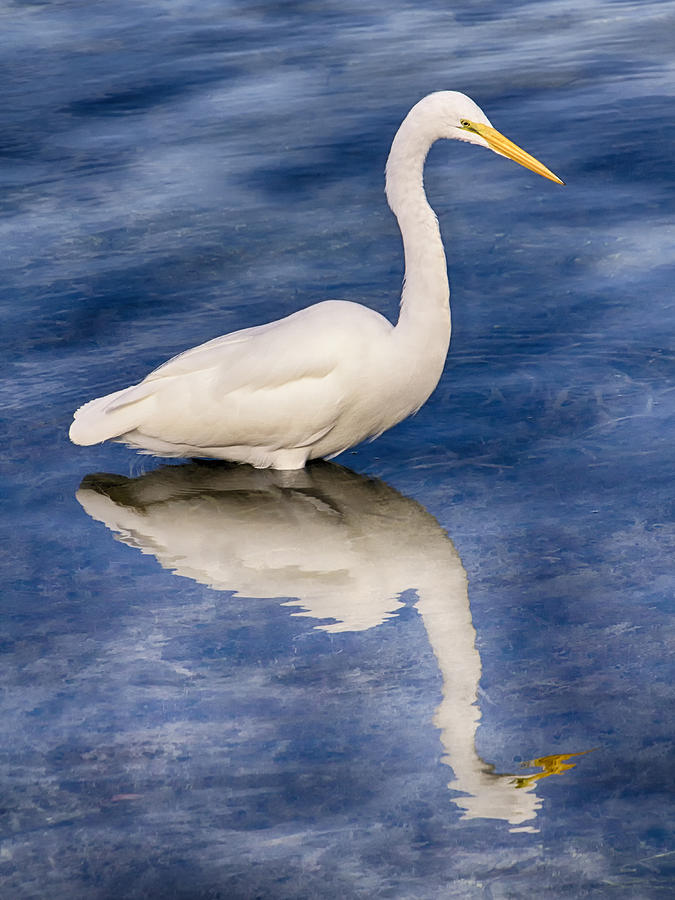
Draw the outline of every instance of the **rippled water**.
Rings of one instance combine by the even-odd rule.
[[[3,271],[0,292],[5,517],[2,667],[2,825],[0,895],[14,898],[661,897],[672,893],[672,660],[673,286],[674,2],[670,2],[388,3],[72,2],[6,4],[0,12],[3,106],[0,132]],[[444,379],[421,413],[375,441],[295,476],[200,463],[167,467],[117,446],[77,448],[66,441],[71,411],[85,400],[135,381],[174,352],[234,328],[266,321],[328,296],[357,299],[395,317],[402,265],[396,225],[384,202],[382,173],[391,136],[407,110],[422,94],[445,87],[470,93],[498,127],[567,180],[564,190],[478,148],[442,144],[432,149],[425,180],[447,244],[453,299],[453,340]]]

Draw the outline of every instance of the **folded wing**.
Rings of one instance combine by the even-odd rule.
[[[380,335],[392,328],[386,319],[359,305],[342,301],[327,301],[268,325],[251,328],[220,337],[178,355],[149,374],[141,383],[84,404],[76,413],[69,436],[77,444],[92,444],[133,434],[131,442],[141,447],[143,435],[162,440],[166,444],[203,448],[239,445],[276,447],[304,447],[327,433],[338,419],[354,375],[346,369],[345,359],[354,360],[354,350],[362,343],[364,353],[374,330]]]

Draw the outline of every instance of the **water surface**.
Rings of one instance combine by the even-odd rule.
[[[1,894],[19,898],[618,897],[670,897],[673,871],[672,819],[673,367],[673,2],[453,3],[358,3],[80,2],[6,4],[0,15],[4,104],[0,131],[3,276],[0,286],[4,515]],[[499,128],[567,180],[563,189],[478,148],[442,144],[431,150],[425,182],[449,251],[454,331],[444,379],[417,417],[328,464],[291,477],[203,464],[168,467],[115,446],[76,448],[66,440],[71,413],[83,401],[135,381],[175,352],[226,331],[269,320],[329,296],[360,300],[394,318],[402,274],[398,233],[383,198],[383,169],[391,137],[409,107],[428,91],[446,88],[469,92]]]

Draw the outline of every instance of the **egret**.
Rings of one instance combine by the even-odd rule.
[[[386,166],[386,196],[402,235],[405,269],[398,322],[395,326],[374,310],[346,300],[323,301],[274,322],[230,333],[188,350],[158,367],[139,383],[84,404],[76,411],[69,438],[75,443],[86,446],[114,439],[142,452],[164,457],[210,457],[251,464],[256,468],[301,469],[309,459],[333,457],[365,439],[375,437],[417,411],[429,397],[441,377],[449,345],[451,326],[446,258],[437,219],[425,196],[423,167],[431,145],[438,139],[455,139],[486,147],[557,183],[563,184],[550,170],[493,128],[485,113],[468,97],[460,92],[441,91],[427,95],[411,109],[394,137]]]

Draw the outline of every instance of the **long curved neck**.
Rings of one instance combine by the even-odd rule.
[[[405,274],[401,300],[401,309],[397,329],[433,331],[440,328],[448,333],[444,343],[446,353],[450,330],[449,290],[446,259],[436,216],[427,201],[423,181],[423,169],[427,154],[433,142],[439,137],[431,122],[414,108],[401,125],[393,141],[386,167],[386,194],[389,205],[397,219],[403,241],[405,261]]]

